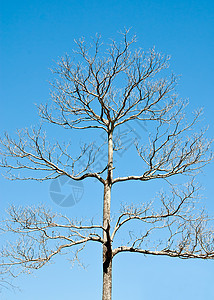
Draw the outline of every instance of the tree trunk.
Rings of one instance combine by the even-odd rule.
[[[112,181],[113,159],[113,149],[112,132],[109,132],[108,137],[108,172],[107,177],[104,188],[104,192],[103,213],[103,226],[105,230],[103,233],[104,244],[103,245],[103,293],[102,300],[111,300],[112,288],[112,249],[110,233],[110,216],[111,194]]]

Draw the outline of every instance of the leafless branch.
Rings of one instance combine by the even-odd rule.
[[[97,179],[103,183],[104,181],[100,175],[105,171],[103,169],[96,173],[88,171],[95,161],[96,155],[99,151],[100,148],[95,149],[93,144],[85,145],[80,149],[81,151],[78,157],[74,158],[69,154],[69,150],[71,150],[71,144],[61,145],[57,142],[52,145],[47,142],[46,135],[41,129],[35,130],[37,129],[18,131],[18,139],[13,139],[6,133],[4,139],[1,139],[1,146],[0,153],[3,158],[0,164],[1,167],[7,168],[8,172],[8,178],[12,180],[29,180],[29,179],[41,181],[45,180],[58,178],[60,176],[64,175],[74,180],[82,180],[91,177]],[[44,171],[48,175],[41,177],[34,176],[30,177],[21,177],[13,173],[12,171],[17,170]],[[77,169],[78,162],[86,156],[87,160],[85,166],[80,170]]]
[[[131,238],[126,245],[118,247],[113,250],[113,256],[123,251],[130,252],[138,252],[143,254],[162,255],[183,258],[191,258],[214,259],[214,246],[213,242],[214,236],[213,228],[207,229],[207,222],[211,221],[202,208],[200,212],[196,213],[195,202],[198,197],[198,188],[192,180],[184,189],[177,187],[172,187],[171,198],[162,192],[159,196],[161,203],[158,211],[156,211],[151,202],[140,207],[130,206],[124,206],[122,212],[118,218],[111,237],[113,241],[117,232],[126,225],[132,221],[143,223],[142,226],[138,225],[138,228],[143,228],[143,233],[134,235],[132,232]],[[161,240],[158,233],[161,229]],[[155,199],[156,207],[158,207],[157,199]]]
[[[136,142],[136,148],[139,156],[145,164],[145,170],[142,175],[131,175],[124,177],[119,177],[114,179],[113,183],[131,180],[138,180],[145,181],[158,178],[167,178],[179,174],[185,174],[189,175],[195,174],[213,159],[213,154],[210,150],[211,148],[212,140],[209,140],[205,137],[206,129],[198,133],[192,132],[194,124],[198,121],[201,114],[201,110],[195,113],[195,116],[191,123],[187,123],[183,122],[184,116],[182,112],[182,108],[180,108],[173,112],[170,118],[165,122],[160,118],[157,124],[153,129],[153,133],[149,138],[149,143],[146,145],[140,146]]]
[[[37,207],[30,207],[24,208],[11,206],[8,211],[9,217],[7,220],[2,221],[4,233],[12,235],[10,240],[7,244],[1,251],[0,255],[2,260],[0,264],[2,273],[9,273],[13,276],[18,276],[20,272],[30,272],[31,269],[38,269],[51,260],[57,254],[63,253],[64,250],[80,246],[80,247],[73,258],[78,259],[78,254],[86,243],[90,241],[103,243],[101,236],[103,227],[99,225],[95,225],[90,222],[86,225],[82,225],[82,221],[72,220],[65,216],[56,214],[43,206]],[[18,240],[14,239],[18,236]]]

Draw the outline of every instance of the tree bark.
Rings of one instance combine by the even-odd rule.
[[[113,165],[113,147],[112,132],[111,130],[108,134],[108,172],[104,187],[104,191],[103,214],[103,226],[105,230],[103,233],[104,244],[103,245],[103,293],[102,300],[111,300],[112,290],[112,247],[110,235],[110,216],[111,194],[112,181]]]

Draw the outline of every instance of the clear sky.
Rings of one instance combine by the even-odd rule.
[[[214,122],[213,118],[214,106],[213,88],[214,84],[214,0],[152,0],[117,0],[93,0],[89,1],[59,0],[16,1],[8,0],[0,3],[0,94],[1,110],[0,132],[8,131],[13,134],[17,128],[29,127],[39,122],[34,103],[46,102],[49,96],[50,69],[59,57],[70,52],[74,45],[73,40],[82,36],[89,37],[99,32],[105,39],[115,37],[118,30],[132,27],[132,32],[137,34],[139,46],[147,49],[155,45],[157,50],[172,56],[171,69],[177,74],[182,75],[178,89],[181,96],[190,99],[190,110],[204,106],[204,124],[209,124],[209,136],[214,137]],[[147,257],[136,254],[124,254],[114,260],[113,285],[113,299],[157,300],[170,299],[197,300],[214,298],[214,262]],[[101,299],[101,248],[89,246],[81,257],[87,266],[86,270],[71,265],[62,257],[56,259],[56,263],[36,272],[31,276],[23,276],[15,282],[22,291],[2,290],[1,300],[90,299],[96,300]],[[0,186],[0,206],[2,215],[9,204],[30,205],[44,202],[53,209],[71,217],[98,215],[101,211],[102,191],[97,183],[94,189],[91,182],[84,182],[84,195],[78,204],[69,208],[58,207],[51,199],[49,193],[49,183],[21,182],[10,182],[1,177]],[[207,167],[200,179],[204,187],[205,204],[210,214],[214,215],[213,182],[213,163]],[[133,201],[136,191],[130,186],[126,193],[121,190],[115,191],[114,199],[118,198]],[[126,154],[129,158],[132,153],[131,147]],[[112,207],[118,208],[117,202]]]

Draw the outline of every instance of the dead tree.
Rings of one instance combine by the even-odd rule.
[[[41,129],[22,130],[18,132],[18,137],[14,139],[7,134],[1,141],[1,167],[7,168],[10,180],[46,180],[66,176],[78,181],[91,177],[97,180],[103,185],[103,223],[98,225],[70,219],[52,212],[44,207],[22,208],[11,207],[3,230],[17,234],[20,238],[16,245],[8,244],[1,251],[2,260],[1,265],[2,274],[10,274],[16,276],[21,272],[29,272],[33,269],[38,269],[53,259],[55,255],[69,249],[76,247],[75,259],[78,259],[78,254],[89,241],[100,243],[103,248],[103,300],[110,300],[112,287],[112,259],[121,252],[137,252],[146,255],[161,255],[186,259],[191,258],[214,259],[213,231],[207,227],[208,216],[203,212],[196,213],[195,206],[198,188],[193,179],[199,170],[211,160],[210,148],[211,142],[205,138],[205,130],[196,133],[194,129],[202,112],[197,110],[189,123],[184,114],[187,103],[179,99],[175,91],[177,79],[174,75],[162,78],[159,73],[168,68],[169,57],[158,53],[153,49],[147,52],[140,50],[134,50],[135,37],[128,39],[128,31],[124,32],[120,43],[113,41],[105,51],[98,36],[88,48],[83,39],[76,42],[78,50],[75,52],[78,62],[66,56],[60,60],[54,72],[56,79],[52,84],[51,104],[40,106],[39,111],[41,118],[49,123],[73,130],[100,130],[105,133],[107,140],[107,164],[103,170],[94,170],[93,166],[98,152],[93,150],[93,145],[83,146],[76,159],[69,153],[70,145],[63,146],[58,143],[50,145]],[[161,179],[166,181],[178,174],[187,175],[190,179],[186,186],[182,188],[171,185],[171,194],[162,192],[155,201],[141,204],[137,207],[130,205],[123,205],[115,223],[111,221],[111,190],[113,185],[129,181],[140,181],[146,185],[146,181]],[[115,135],[117,128],[137,120],[139,122],[146,122],[151,131],[147,143],[140,145],[136,142],[136,152],[142,160],[143,166],[140,174],[132,174],[115,178],[112,173],[116,167],[113,157],[114,151],[120,151],[122,145]],[[115,248],[113,244],[119,231],[132,222],[138,222],[142,230],[139,236],[132,234],[125,244]],[[80,170],[76,167],[78,162],[83,156],[87,156],[87,165]],[[161,231],[161,242],[156,240],[156,231]],[[15,172],[23,171],[26,176],[22,177]],[[42,178],[34,174],[45,174]]]

